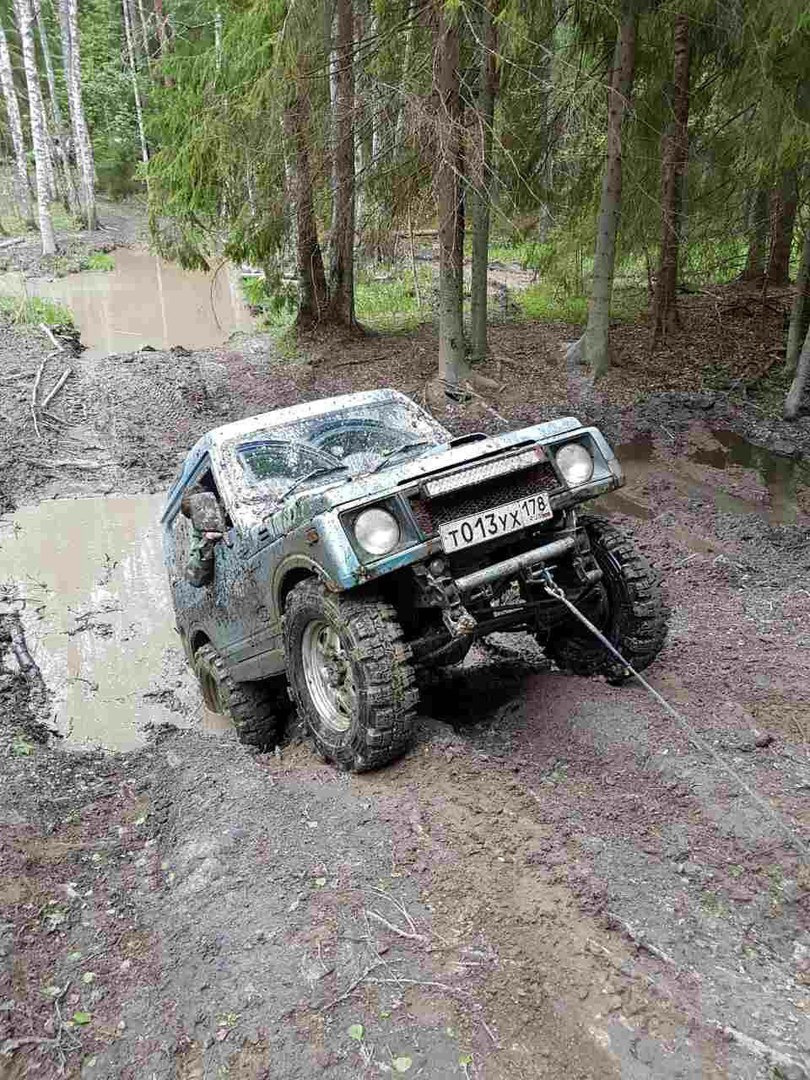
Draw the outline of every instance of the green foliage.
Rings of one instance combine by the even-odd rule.
[[[0,295],[0,324],[13,325],[37,325],[42,322],[50,326],[73,325],[73,316],[67,308],[55,301],[45,298],[37,297]]]
[[[278,277],[269,279],[263,276],[243,276],[241,280],[242,290],[248,304],[260,320],[260,324],[266,327],[285,327],[291,324],[295,316],[297,308],[297,290],[293,284]]]
[[[115,269],[115,261],[112,254],[104,252],[90,252],[83,261],[82,269],[94,271],[111,271]]]
[[[412,329],[432,316],[430,307],[433,286],[431,272],[426,268],[417,268],[417,278],[422,304],[420,308],[412,274],[401,265],[377,266],[373,272],[364,269],[359,272],[355,288],[356,309],[358,320],[372,329],[394,331]]]

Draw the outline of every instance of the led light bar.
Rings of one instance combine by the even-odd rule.
[[[425,494],[429,497],[434,497],[536,465],[546,459],[543,449],[538,446],[519,454],[504,458],[499,458],[425,482],[424,487]]]

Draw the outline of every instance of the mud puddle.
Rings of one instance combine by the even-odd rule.
[[[163,566],[158,516],[162,500],[160,496],[53,500],[29,507],[0,522],[0,581],[20,612],[30,650],[53,696],[53,725],[72,742],[126,750],[142,743],[145,724],[166,722],[181,725],[201,719],[202,708],[194,681],[187,671],[175,630]]]
[[[660,511],[643,493],[644,486],[654,473],[669,474],[682,494],[688,497],[698,497],[714,502],[719,512],[737,514],[759,514],[774,524],[793,524],[799,515],[798,494],[801,487],[810,487],[810,466],[787,458],[752,443],[733,431],[715,430],[699,446],[692,446],[687,454],[664,459],[657,455],[653,437],[645,433],[615,449],[627,478],[627,487],[600,500],[605,507],[643,520],[653,519]],[[736,486],[732,481],[727,490],[711,480],[704,467],[730,474],[735,469],[756,471],[767,498],[760,499],[732,489]]]
[[[90,359],[116,353],[136,351],[144,346],[165,349],[175,346],[197,349],[223,344],[234,331],[253,329],[253,320],[243,299],[235,272],[224,266],[216,274],[185,270],[146,251],[124,248],[113,251],[114,269],[110,271],[86,271],[61,278],[24,280],[20,274],[5,274],[0,279],[0,293],[15,295],[27,294],[55,300],[70,309]]]

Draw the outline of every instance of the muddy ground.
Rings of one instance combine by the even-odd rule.
[[[760,810],[725,770],[730,769],[810,842],[810,505],[806,483],[810,423],[783,424],[749,403],[703,388],[699,359],[708,353],[762,375],[778,352],[781,312],[763,313],[732,294],[692,298],[686,338],[652,360],[633,345],[633,327],[617,333],[619,366],[597,393],[565,369],[560,344],[575,332],[569,327],[496,327],[487,375],[504,386],[466,404],[448,406],[445,421],[456,430],[488,429],[574,410],[628,447],[630,483],[608,511],[631,528],[667,578],[673,613],[670,641],[651,673],[652,683],[684,712],[705,743],[701,750],[643,691],[560,675],[525,638],[506,637],[423,686],[418,744],[401,762],[376,774],[349,777],[320,762],[297,732],[275,754],[253,755],[226,734],[160,726],[144,749],[116,755],[43,742],[41,697],[13,660],[14,596],[0,610],[2,724],[0,728],[0,1076],[164,1078],[417,1075],[502,1078],[693,1077],[793,1078],[810,1077],[810,871],[775,821]],[[436,359],[428,329],[407,337],[309,346],[308,357],[285,358],[261,335],[200,354],[148,352],[91,362],[51,356],[42,377],[48,389],[68,363],[74,371],[35,436],[29,404],[33,375],[50,346],[38,332],[0,331],[2,509],[68,496],[164,490],[194,437],[218,423],[305,398],[387,383],[423,399]],[[736,432],[776,452],[789,469],[777,483],[757,459],[735,464],[725,432]]]

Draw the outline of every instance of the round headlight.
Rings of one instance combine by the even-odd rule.
[[[396,548],[400,540],[400,529],[396,518],[389,512],[380,508],[371,508],[360,513],[354,523],[354,533],[357,540],[360,544],[369,554],[378,555],[384,555]]]
[[[568,443],[556,452],[556,462],[565,481],[571,486],[576,486],[587,482],[593,474],[594,464],[593,458],[587,449],[580,443]]]

